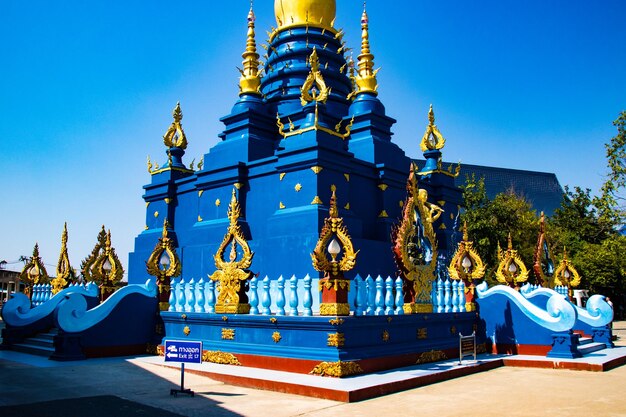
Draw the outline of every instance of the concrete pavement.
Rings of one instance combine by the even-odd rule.
[[[170,397],[169,390],[179,385],[180,371],[148,363],[140,358],[112,358],[69,363],[59,363],[17,353],[0,351],[0,416],[135,416],[140,415],[163,416],[252,416],[269,413],[274,417],[308,416],[320,417],[344,415],[355,416],[405,415],[416,414],[451,416],[570,416],[583,413],[590,416],[626,416],[626,365],[607,372],[593,372],[505,367],[378,398],[350,404],[293,395],[229,386],[198,375],[186,374],[185,386],[197,392],[195,397]],[[616,334],[621,335],[618,345],[626,345],[626,322],[617,322],[614,328]]]

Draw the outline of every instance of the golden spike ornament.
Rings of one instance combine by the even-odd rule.
[[[32,256],[26,264],[20,274],[19,279],[26,284],[26,294],[30,297],[32,294],[32,287],[36,284],[45,284],[49,282],[49,276],[39,253],[39,248],[37,242],[34,247]]]
[[[571,300],[573,293],[572,288],[576,287],[580,285],[581,279],[579,274],[571,262],[567,257],[567,250],[565,247],[562,259],[554,274],[554,280],[555,286],[566,286],[568,289],[568,295]]]
[[[496,272],[496,279],[502,284],[506,285],[519,290],[519,284],[526,282],[528,278],[528,271],[523,262],[518,254],[518,251],[513,249],[511,235],[509,232],[508,241],[508,247],[506,251],[501,251],[501,259]]]
[[[473,242],[469,240],[467,229],[467,223],[464,221],[463,230],[463,239],[459,244],[448,268],[450,278],[454,280],[462,280],[465,285],[465,307],[468,312],[476,310],[474,295],[475,295],[475,281],[482,279],[485,273],[485,266],[477,251],[473,248]]]
[[[103,225],[97,237],[97,242],[92,251],[81,263],[81,273],[84,282],[90,282],[95,281],[94,276],[94,266],[96,261],[100,255],[104,248],[106,241],[106,233],[105,226]]]
[[[166,132],[163,138],[165,146],[169,148],[175,147],[182,149],[186,149],[188,144],[185,134],[182,127],[181,121],[183,117],[179,101],[173,111],[172,115],[174,120]]]
[[[336,188],[333,184],[329,208],[329,215],[325,220],[316,247],[311,255],[313,266],[317,271],[324,273],[324,277],[319,281],[319,289],[322,294],[322,302],[320,306],[320,315],[333,315],[342,316],[350,314],[350,306],[348,300],[348,294],[350,287],[350,281],[344,278],[343,273],[351,270],[355,267],[358,251],[354,251],[353,244],[337,208]],[[338,257],[343,250],[343,254],[338,260]]]
[[[67,245],[68,237],[67,224],[65,222],[61,240],[61,250],[56,270],[56,277],[51,281],[52,287],[52,294],[56,294],[65,288],[70,284],[70,279],[72,272],[68,254]]]
[[[444,147],[446,142],[444,138],[435,124],[435,117],[432,104],[431,103],[428,115],[429,123],[420,144],[420,147],[423,152],[431,150],[439,150]]]
[[[246,293],[247,282],[254,274],[248,269],[251,265],[254,254],[250,249],[238,222],[241,212],[234,188],[228,210],[229,228],[214,257],[215,265],[217,269],[209,278],[214,281],[218,281],[217,289],[218,293],[215,309],[215,313],[249,314],[250,307]],[[230,247],[227,261],[225,257],[226,251]]]
[[[159,305],[161,311],[166,311],[169,307],[170,285],[170,281],[172,277],[176,277],[180,275],[182,271],[182,264],[176,252],[173,241],[169,236],[168,228],[169,224],[166,218],[163,225],[162,235],[159,239],[154,249],[146,263],[147,272],[156,278],[159,291]]]
[[[261,80],[259,74],[259,55],[257,52],[255,37],[255,15],[251,4],[250,10],[247,18],[248,26],[246,46],[246,51],[242,54],[243,62],[243,70],[240,70],[241,74],[239,83],[240,91],[239,95],[250,94],[261,95],[260,90]]]
[[[103,301],[121,286],[118,284],[121,282],[124,272],[123,267],[111,243],[111,231],[107,231],[103,249],[94,264],[93,272],[94,281],[100,286],[101,294],[101,300]]]
[[[374,70],[374,55],[370,52],[369,31],[369,19],[366,10],[365,3],[362,16],[361,21],[362,34],[361,53],[358,57],[358,68],[355,81],[357,86],[357,93],[368,93],[377,94],[378,84],[376,76],[380,69]]]
[[[543,287],[554,288],[554,265],[545,231],[545,217],[544,212],[541,212],[539,224],[539,230],[536,248],[534,254],[533,270],[537,284]]]
[[[402,206],[403,210],[401,220],[392,230],[391,239],[393,245],[392,249],[403,283],[405,297],[404,302],[404,310],[406,314],[432,312],[431,289],[437,263],[437,240],[433,225],[443,212],[440,207],[427,201],[428,197],[427,191],[419,188],[417,172],[417,166],[412,164],[407,183],[407,197]]]
[[[321,102],[325,104],[331,92],[331,88],[327,87],[319,67],[319,60],[316,48],[314,47],[313,51],[309,58],[311,69],[301,89],[301,101],[302,107],[313,101],[317,103]]]

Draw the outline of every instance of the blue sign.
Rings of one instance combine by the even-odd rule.
[[[165,362],[201,363],[202,363],[202,342],[198,341],[165,340]]]

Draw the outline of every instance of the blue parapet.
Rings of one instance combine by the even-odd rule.
[[[128,285],[118,290],[97,307],[90,309],[84,298],[72,293],[64,296],[55,311],[55,323],[60,333],[54,338],[55,352],[51,359],[60,360],[73,360],[88,357],[114,356],[141,353],[146,351],[146,345],[157,341],[155,332],[158,316],[157,286],[152,280],[143,285]]]
[[[548,299],[544,308],[539,307],[528,300],[517,291],[507,286],[500,285],[488,289],[484,281],[476,287],[477,301],[481,318],[485,324],[487,338],[491,339],[494,351],[504,353],[539,354],[544,355],[548,353],[552,347],[554,340],[553,334],[569,334],[576,323],[577,317],[576,308],[561,295],[555,293]],[[560,341],[565,340],[560,336]]]

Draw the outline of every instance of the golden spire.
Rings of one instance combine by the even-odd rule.
[[[243,70],[239,69],[241,76],[239,84],[240,88],[240,95],[245,94],[255,94],[260,95],[260,86],[261,82],[258,69],[259,65],[259,54],[257,53],[255,37],[255,15],[253,11],[252,1],[247,19],[248,25],[246,49],[242,55],[243,61]]]
[[[166,132],[163,138],[165,146],[169,148],[175,147],[183,149],[187,149],[186,148],[188,144],[184,131],[183,132],[181,121],[183,117],[182,112],[180,106],[180,102],[177,102],[177,104],[173,111],[172,115],[174,120]]]
[[[64,229],[62,233],[62,245],[60,254],[57,266],[56,273],[57,279],[61,278],[66,281],[69,277],[71,272],[71,268],[69,260],[67,248],[68,234],[67,227],[67,223],[64,224]]]
[[[431,150],[437,150],[442,149],[445,145],[445,139],[440,132],[435,124],[435,117],[432,104],[431,103],[428,115],[429,123],[420,144],[420,147],[423,152]]]
[[[369,33],[369,21],[364,2],[364,7],[361,20],[362,34],[361,54],[358,57],[358,75],[356,76],[357,92],[360,93],[370,93],[377,94],[378,85],[376,77],[379,70],[380,69],[374,70],[374,55],[370,52]]]
[[[336,15],[336,0],[275,0],[274,4],[276,21],[278,26],[278,30],[286,29],[290,27],[301,26],[318,27],[333,30],[334,23]]]
[[[467,227],[467,223],[468,222],[464,221],[463,228],[463,241],[469,241]]]

